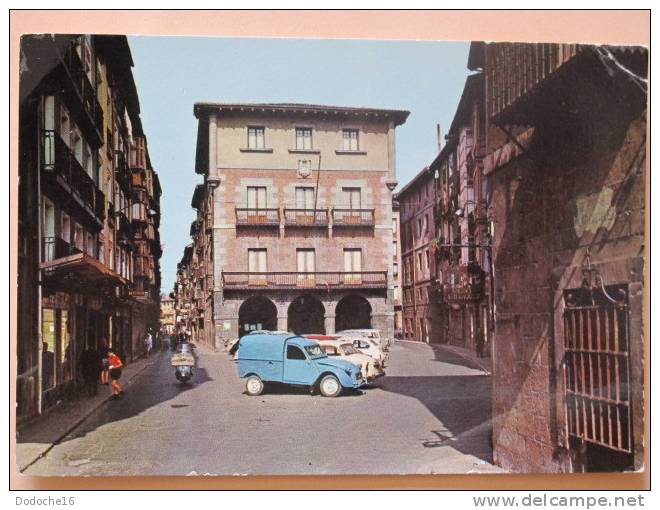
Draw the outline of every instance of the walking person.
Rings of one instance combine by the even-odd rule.
[[[99,353],[101,358],[102,368],[100,378],[103,385],[109,385],[109,361],[108,357],[110,351],[107,340],[104,338],[101,343],[101,347]]]
[[[151,333],[151,329],[149,329],[144,339],[144,344],[146,355],[148,358],[150,356],[150,352],[153,347],[153,337]]]
[[[98,391],[98,387],[99,377],[103,369],[102,359],[100,353],[95,349],[88,346],[82,353],[79,361],[81,372],[86,390],[89,397],[95,396]]]
[[[119,382],[122,373],[123,363],[119,356],[110,349],[108,358],[109,360],[109,375],[111,382],[111,386],[113,394],[113,399],[120,399],[124,392]]]

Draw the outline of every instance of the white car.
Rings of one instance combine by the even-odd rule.
[[[361,372],[366,379],[368,383],[373,383],[376,379],[385,375],[382,364],[377,360],[355,348],[350,341],[331,335],[305,335],[306,338],[317,341],[327,356],[331,357],[335,356],[350,362],[360,367]]]
[[[388,354],[375,339],[368,339],[361,337],[358,335],[347,334],[345,331],[337,334],[343,340],[351,342],[355,348],[379,361],[384,368],[390,355]]]
[[[380,330],[376,329],[353,329],[349,330],[344,330],[336,333],[337,335],[344,336],[349,336],[355,338],[362,338],[371,341],[376,342],[383,350],[388,351],[390,344],[389,338],[383,337],[382,338]]]

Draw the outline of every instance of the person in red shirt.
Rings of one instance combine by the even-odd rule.
[[[111,382],[111,386],[113,393],[113,399],[120,399],[124,392],[119,382],[122,373],[123,363],[119,356],[111,350],[108,352],[109,370],[109,374]]]

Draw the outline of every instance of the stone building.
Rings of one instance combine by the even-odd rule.
[[[445,145],[430,167],[436,177],[435,219],[438,236],[434,249],[436,260],[436,279],[435,298],[442,327],[438,334],[440,342],[466,348],[481,355],[487,355],[492,326],[492,311],[489,288],[491,269],[488,216],[488,183],[484,177],[482,161],[485,149],[484,86],[483,74],[476,72],[467,78],[462,95],[447,135]]]
[[[589,471],[639,469],[643,461],[643,352],[645,340],[643,313],[647,104],[647,50],[642,48],[545,44],[472,44],[472,67],[484,69],[486,112],[489,127],[484,169],[491,193],[496,323],[493,354],[493,442],[495,463],[516,471]]]
[[[196,169],[205,179],[193,202],[204,227],[204,241],[192,243],[202,251],[189,273],[206,282],[200,295],[205,333],[214,330],[204,341],[217,343],[255,329],[287,330],[299,333],[327,333],[355,327],[376,327],[391,337],[393,329],[392,191],[396,185],[395,156],[395,129],[408,117],[408,111],[299,104],[244,104],[196,103],[194,111],[199,121]],[[203,262],[206,271],[195,271]]]
[[[17,367],[17,417],[19,421],[41,413],[56,402],[78,392],[79,358],[85,348],[98,348],[105,339],[128,362],[142,353],[142,342],[134,341],[148,325],[157,326],[158,312],[160,246],[152,246],[146,254],[151,272],[146,282],[135,272],[136,250],[142,236],[140,220],[130,209],[140,201],[134,194],[133,179],[137,173],[149,171],[151,182],[149,189],[151,236],[157,238],[160,193],[156,173],[151,169],[139,114],[139,103],[131,68],[133,64],[125,36],[44,35],[24,37],[21,42],[21,63],[19,127],[19,167]]]
[[[402,287],[402,304],[403,338],[423,342],[438,341],[437,336],[440,329],[440,319],[434,299],[436,267],[434,253],[431,241],[436,238],[434,211],[436,189],[434,174],[427,166],[397,193],[396,198],[400,209],[401,237]]]
[[[483,176],[482,165],[485,143],[483,104],[483,76],[478,72],[467,78],[463,93],[441,150],[435,159],[397,193],[396,198],[400,205],[401,215],[404,337],[417,341],[450,344],[487,355],[493,316],[489,298],[490,267],[487,211],[488,207],[488,185]]]
[[[161,295],[160,302],[160,315],[161,333],[170,335],[175,332],[175,319],[174,298],[169,295]]]
[[[392,222],[393,236],[392,240],[393,274],[393,295],[394,317],[394,329],[395,335],[403,335],[402,287],[401,261],[400,210],[399,203],[393,200]]]

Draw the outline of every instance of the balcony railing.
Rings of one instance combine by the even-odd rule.
[[[375,220],[374,209],[332,209],[333,225],[336,227],[373,227],[375,224]]]
[[[42,169],[46,172],[61,180],[72,194],[78,197],[88,210],[101,222],[105,219],[105,197],[102,191],[98,189],[94,181],[83,168],[69,148],[54,130],[44,130],[42,140]]]
[[[284,212],[285,226],[300,227],[328,227],[328,209],[286,209],[285,207]]]
[[[75,247],[75,246],[61,238],[57,237],[43,237],[42,240],[43,244],[42,261],[50,261],[81,253],[81,250]]]
[[[279,226],[280,222],[280,211],[276,208],[235,208],[236,218],[236,222],[237,226]]]
[[[275,288],[282,289],[314,289],[324,291],[329,291],[336,288],[387,288],[387,271],[363,271],[361,272],[222,272],[222,284],[224,288],[233,289]]]

